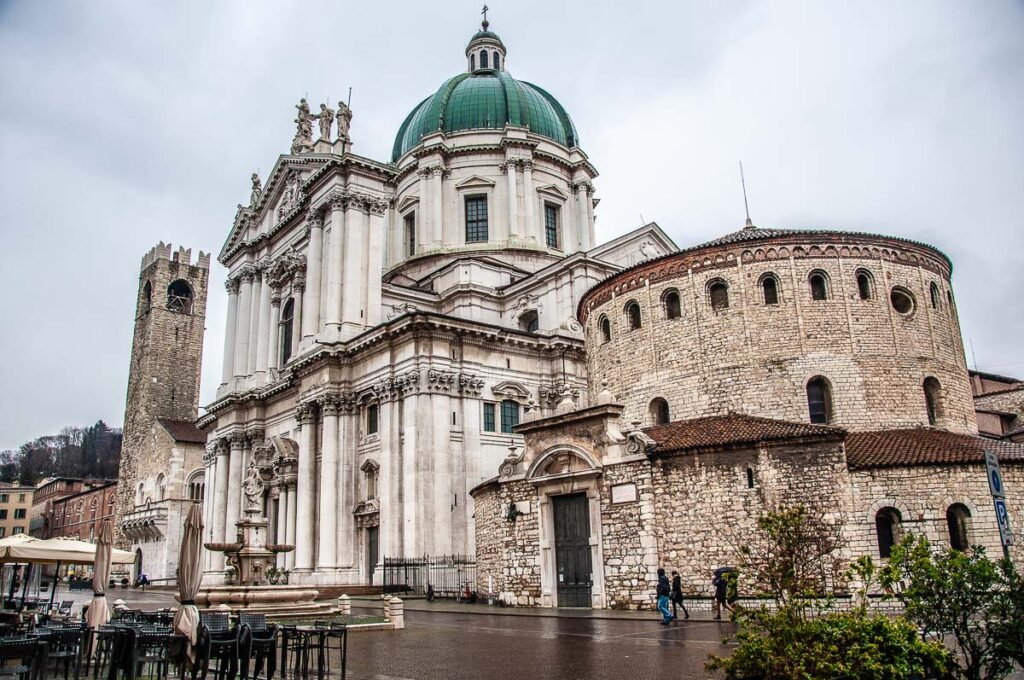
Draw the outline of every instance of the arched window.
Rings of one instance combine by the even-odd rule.
[[[885,507],[878,511],[875,518],[876,532],[880,557],[886,559],[890,557],[892,549],[899,541],[901,537],[901,525],[902,519],[899,511],[893,507]]]
[[[168,288],[167,299],[167,309],[171,311],[188,314],[192,312],[192,290],[188,283],[180,279],[171,283]]]
[[[859,269],[856,273],[856,279],[859,298],[862,300],[870,300],[872,297],[873,283],[873,279],[871,275],[867,270]]]
[[[716,311],[720,311],[728,308],[729,304],[728,285],[723,279],[715,279],[708,284],[708,292],[712,309]]]
[[[480,51],[480,65],[483,70],[489,68],[488,61],[488,51]]]
[[[779,302],[778,281],[773,274],[768,274],[763,277],[761,283],[764,304],[769,305],[777,305]]]
[[[938,309],[940,302],[940,294],[938,286],[933,282],[930,285],[930,299],[932,308]]]
[[[947,291],[947,301],[951,309],[953,307],[954,303],[953,297],[951,291]]]
[[[951,548],[960,551],[965,551],[969,548],[968,521],[971,516],[970,511],[964,504],[956,503],[951,505],[947,508],[946,515]]]
[[[162,473],[158,475],[156,483],[156,489],[157,501],[161,501],[165,500],[166,494],[166,480],[165,475]]]
[[[753,469],[749,466],[746,470],[747,488],[752,490],[755,486],[755,478]]]
[[[890,299],[893,309],[902,315],[907,316],[911,315],[914,311],[915,305],[913,294],[907,289],[900,287],[895,287],[891,290]]]
[[[376,498],[378,494],[378,488],[379,466],[373,461],[367,460],[360,468],[364,474],[366,493],[366,500],[371,500]]]
[[[662,425],[670,422],[670,412],[668,402],[663,398],[658,397],[652,400],[649,407],[650,411],[651,421],[656,425]]]
[[[476,69],[476,57],[475,53],[470,56],[471,62],[471,71],[475,71]]]
[[[520,330],[530,333],[536,333],[539,328],[539,317],[536,310],[531,310],[526,312],[519,317],[519,324]]]
[[[828,380],[821,376],[816,376],[807,382],[806,388],[810,422],[817,424],[828,424],[832,418],[831,392]]]
[[[292,354],[294,317],[294,300],[290,297],[285,303],[282,309],[279,333],[280,343],[279,349],[281,360],[279,365],[283,366],[288,362]]]
[[[928,421],[929,425],[936,425],[942,414],[941,401],[941,386],[939,382],[936,378],[929,376],[923,382],[923,389],[925,398]]]
[[[826,275],[822,272],[816,271],[810,274],[808,280],[812,299],[818,301],[827,300],[829,296],[828,293],[828,283]]]
[[[98,500],[94,497],[90,503],[90,519],[96,519],[97,515],[98,505]]]
[[[500,55],[496,50],[493,54],[493,59],[494,69],[496,70],[500,69]]]
[[[600,330],[603,344],[611,341],[611,331],[610,320],[606,316],[602,316],[599,321]]]
[[[142,294],[142,310],[144,313],[150,311],[152,304],[152,284],[147,280],[143,287]]]
[[[663,298],[663,302],[667,319],[676,319],[681,317],[681,305],[679,293],[673,289],[664,294]]]
[[[143,505],[144,501],[144,484],[140,482],[137,487],[136,492],[135,505],[139,506]]]
[[[193,501],[202,501],[205,496],[205,475],[203,471],[198,471],[191,476],[187,483],[187,490],[188,498]]]
[[[634,301],[630,301],[626,306],[625,310],[627,318],[628,326],[629,330],[635,330],[641,328],[642,324],[640,307],[638,303]]]

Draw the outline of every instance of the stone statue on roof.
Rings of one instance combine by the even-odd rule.
[[[320,139],[329,143],[330,140],[331,129],[334,119],[335,111],[331,109],[325,104],[321,102],[320,107],[320,113],[312,116],[319,121]]]
[[[338,138],[344,140],[348,140],[351,120],[353,115],[351,109],[346,103],[339,101],[336,115],[338,132]]]
[[[252,189],[250,199],[250,207],[254,207],[262,195],[262,190],[261,181],[257,173],[254,172],[251,177],[252,185]]]
[[[309,152],[312,148],[312,122],[314,117],[310,112],[306,99],[302,98],[295,108],[298,112],[295,121],[297,128],[291,149],[291,154]]]

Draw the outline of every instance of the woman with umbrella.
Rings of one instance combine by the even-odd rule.
[[[715,588],[715,598],[714,603],[715,619],[721,619],[721,611],[723,607],[728,610],[731,615],[734,611],[733,604],[738,597],[738,589],[737,585],[738,571],[735,567],[723,567],[715,570],[712,582]]]

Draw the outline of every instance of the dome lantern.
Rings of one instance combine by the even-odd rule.
[[[480,30],[474,34],[466,48],[465,52],[467,59],[467,70],[470,74],[483,72],[504,70],[505,64],[506,49],[498,35],[490,31],[488,22],[485,14]]]

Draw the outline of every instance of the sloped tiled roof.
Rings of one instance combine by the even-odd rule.
[[[932,428],[911,428],[851,433],[847,437],[846,450],[848,465],[851,469],[867,468],[974,463],[982,463],[985,449],[996,451],[1001,463],[1024,463],[1024,445],[988,439],[973,435],[959,434]]]
[[[778,420],[733,413],[720,416],[713,416],[675,422],[647,428],[642,431],[656,441],[658,453],[679,452],[711,448],[731,448],[756,445],[760,443],[809,438],[826,438],[842,436],[846,431],[836,427]]]
[[[176,441],[205,444],[207,438],[206,433],[198,429],[193,422],[159,418],[158,421]]]

